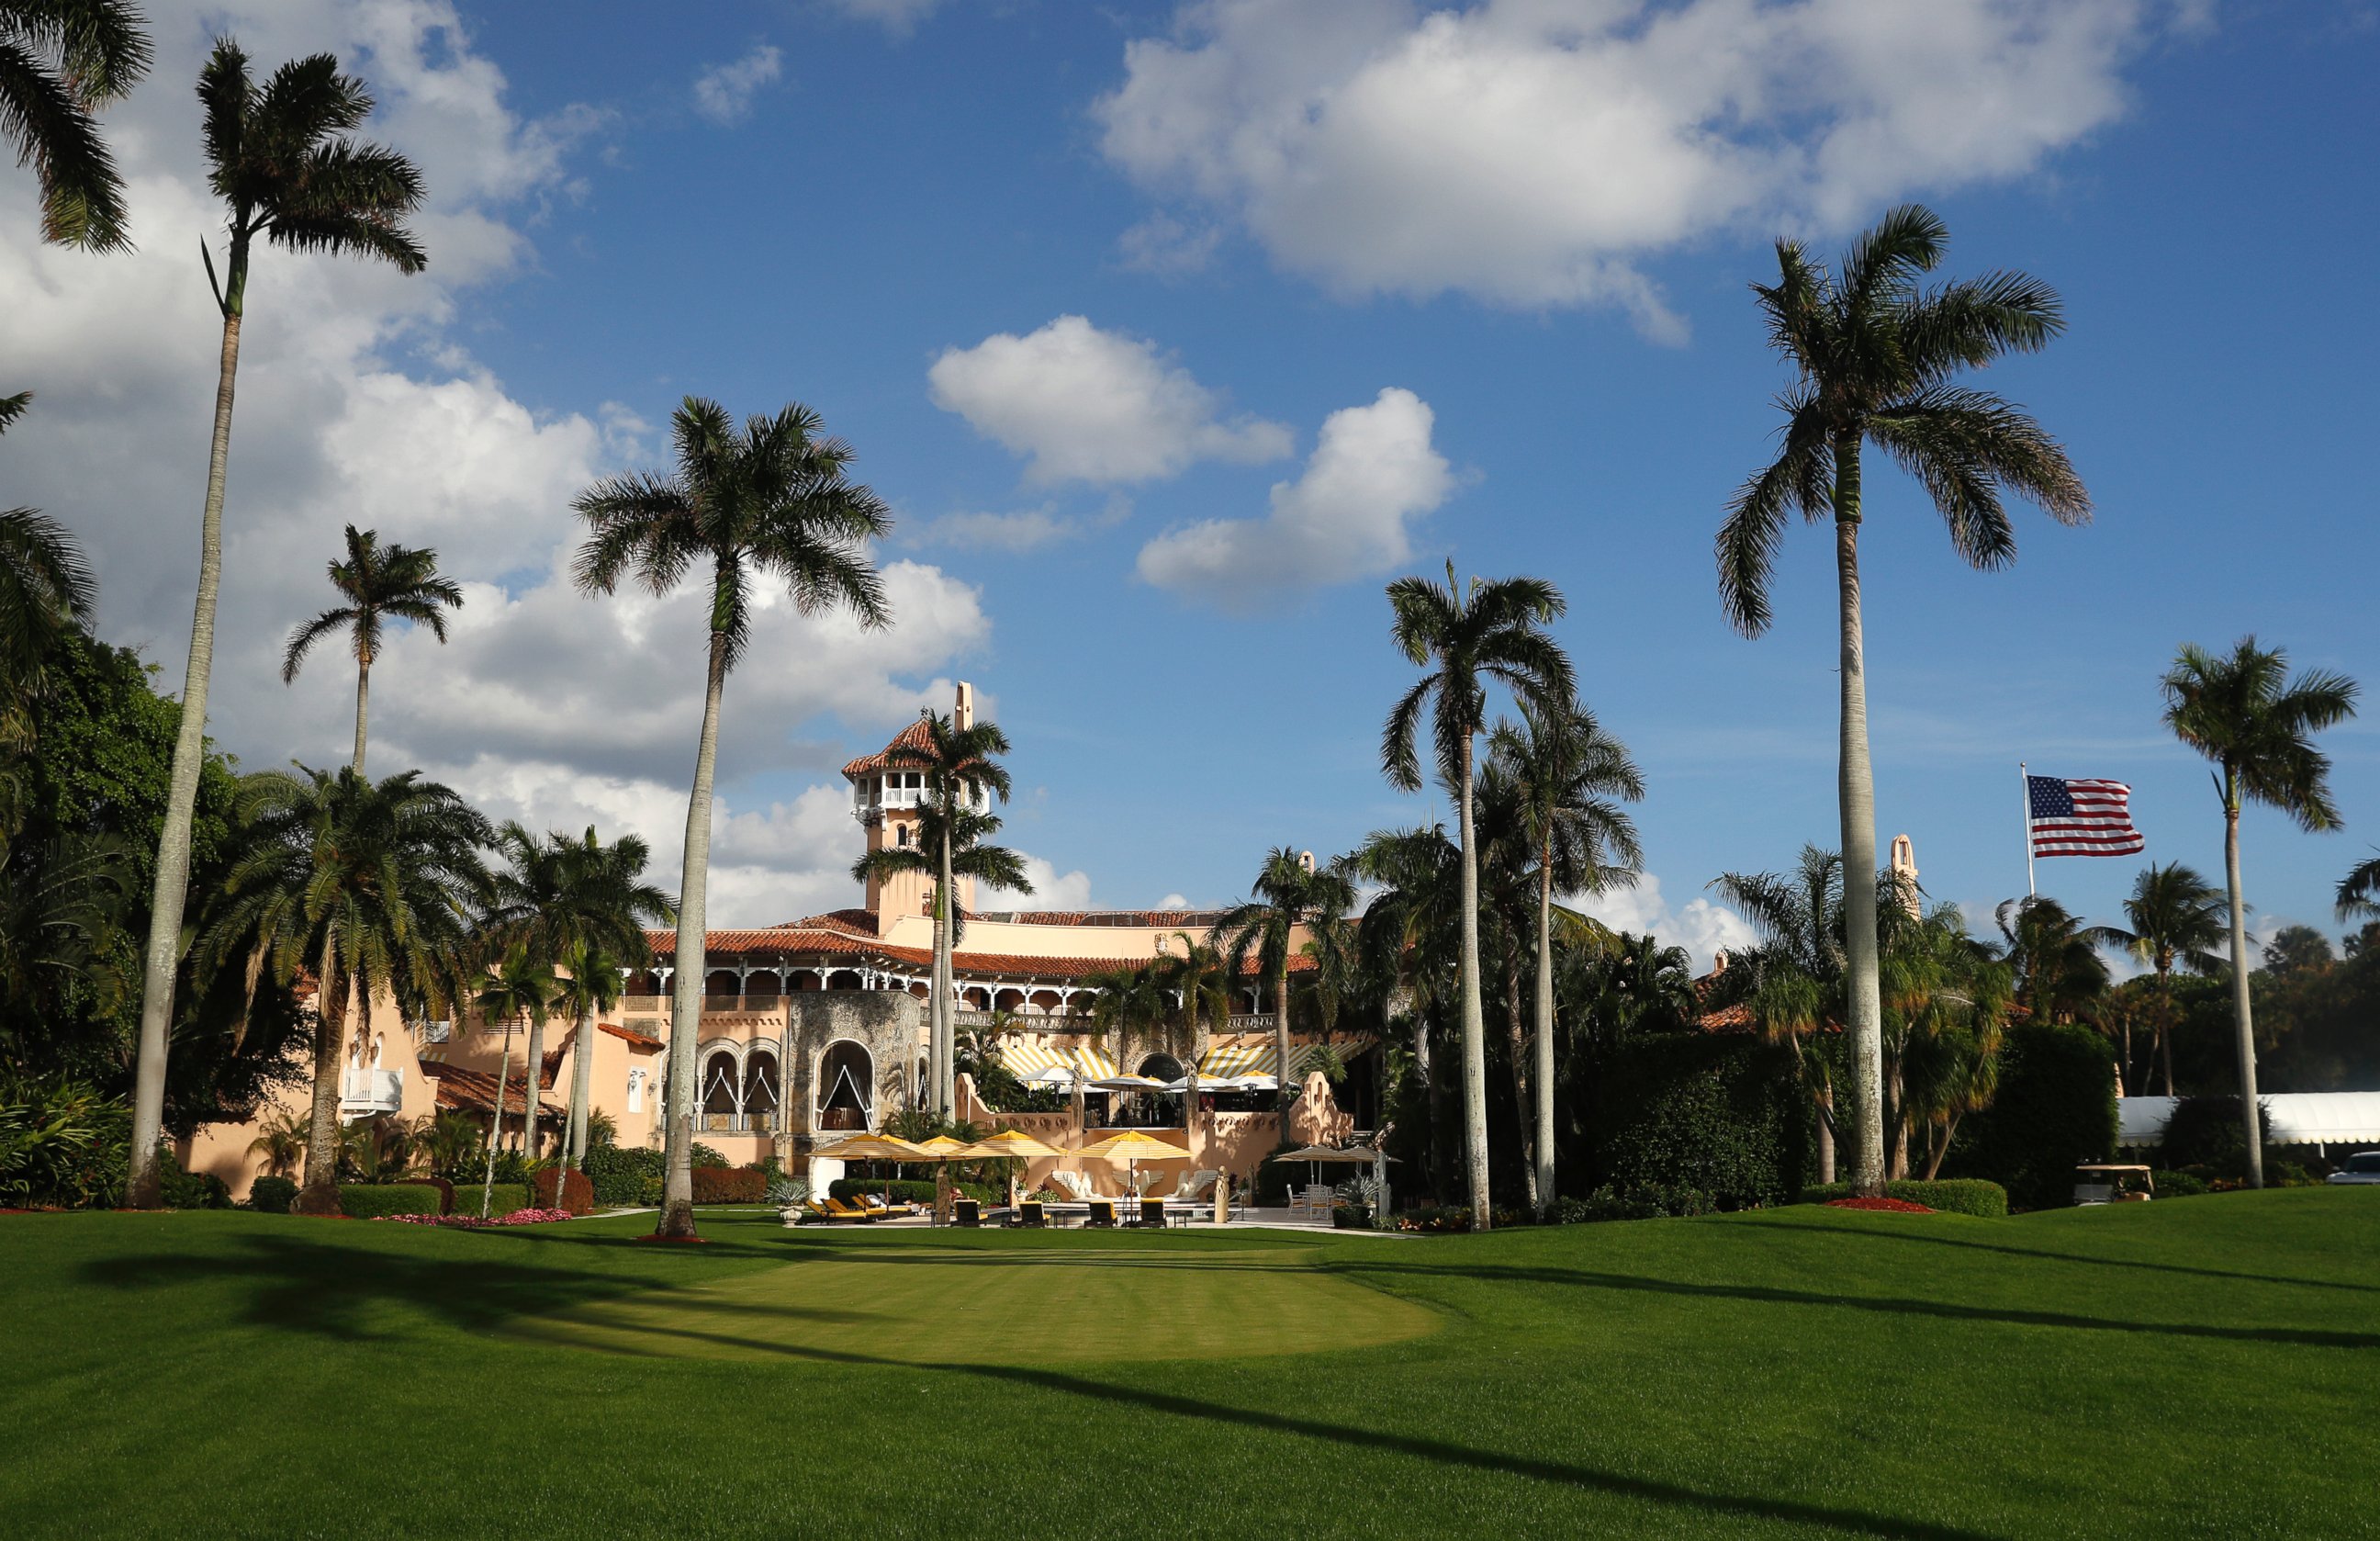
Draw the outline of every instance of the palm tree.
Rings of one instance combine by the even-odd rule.
[[[2250,635],[2224,655],[2185,644],[2162,682],[2166,722],[2178,738],[2220,768],[2217,788],[2225,817],[2225,846],[2235,1025],[2251,1186],[2264,1185],[2239,836],[2242,802],[2255,801],[2277,809],[2309,832],[2337,829],[2341,823],[2327,789],[2328,759],[2313,746],[2312,734],[2354,714],[2359,687],[2343,674],[2316,670],[2290,677],[2285,649],[2260,648]]]
[[[1277,1096],[1281,1142],[1291,1141],[1291,1112],[1297,1096],[1291,1073],[1289,964],[1297,948],[1292,933],[1318,915],[1342,915],[1354,907],[1354,892],[1345,875],[1329,866],[1317,869],[1310,856],[1282,845],[1269,850],[1251,887],[1252,897],[1225,913],[1209,929],[1207,943],[1222,955],[1229,978],[1234,982],[1253,973],[1271,985],[1274,1007]]]
[[[578,839],[555,831],[540,837],[517,821],[506,821],[493,841],[503,864],[492,876],[492,903],[480,924],[491,953],[524,951],[550,968],[593,963],[611,974],[609,989],[594,979],[577,984],[568,992],[579,1062],[589,1060],[592,1015],[616,1002],[619,993],[615,957],[639,968],[650,957],[645,926],[667,924],[674,913],[663,891],[641,880],[650,854],[646,842],[632,833],[607,846],[590,825]],[[542,1063],[542,1017],[530,1018],[527,1058],[534,1076]],[[533,1159],[537,1150],[536,1103],[528,1104],[524,1148]]]
[[[1767,629],[1772,573],[1791,512],[1834,520],[1839,595],[1840,720],[1840,807],[1843,861],[1853,873],[1876,868],[1874,789],[1869,753],[1858,555],[1864,443],[1873,442],[1919,481],[1947,525],[1954,551],[1978,569],[2007,565],[2016,552],[2001,493],[2010,490],[2068,525],[2088,520],[2090,502],[2062,447],[2019,407],[1994,394],[1953,385],[1952,377],[2012,351],[2036,351],[2063,329],[2060,301],[2050,287],[2021,273],[2000,272],[1921,290],[1918,280],[1940,262],[1948,233],[1930,211],[1910,205],[1892,211],[1853,244],[1834,275],[1811,261],[1799,242],[1778,241],[1779,283],[1755,286],[1773,346],[1795,367],[1798,381],[1779,400],[1787,415],[1779,458],[1739,489],[1716,541],[1722,603],[1730,622],[1747,637]],[[1860,1195],[1880,1195],[1884,1171],[1876,895],[1864,881],[1849,884],[1846,940],[1856,1143],[1852,1184]]]
[[[226,880],[225,899],[198,946],[202,965],[217,965],[244,953],[252,977],[267,971],[285,984],[302,968],[314,975],[318,1017],[305,1188],[298,1202],[301,1213],[335,1213],[338,1110],[347,1017],[385,991],[408,1014],[430,1014],[433,1004],[452,998],[460,959],[468,948],[469,917],[484,897],[487,878],[479,853],[492,836],[483,819],[452,790],[407,772],[373,783],[346,770],[329,772],[302,769],[244,777],[239,806],[249,837]]]
[[[373,99],[359,80],[339,73],[336,58],[327,53],[284,64],[260,87],[249,79],[247,55],[229,39],[218,39],[199,82],[211,187],[226,206],[227,260],[215,295],[223,324],[209,473],[201,516],[201,552],[181,710],[159,842],[147,940],[132,1125],[130,1204],[153,1208],[160,1203],[155,1152],[163,1114],[166,1048],[191,856],[191,834],[201,764],[222,558],[221,527],[237,370],[251,250],[258,237],[295,251],[376,257],[410,274],[423,269],[427,258],[403,222],[422,201],[422,181],[414,165],[391,150],[347,137],[371,114]],[[205,248],[211,285],[217,275]]]
[[[560,1163],[565,1178],[574,1164],[583,1166],[589,1142],[593,1037],[602,1015],[615,1010],[624,993],[623,964],[599,945],[580,941],[564,953],[563,962],[567,973],[559,986],[553,1007],[575,1024],[572,1044],[572,1082],[567,1102],[567,1120]]]
[[[2362,916],[2380,917],[2380,855],[2376,855],[2350,871],[2338,887],[2336,898],[2337,915],[2343,921]]]
[[[1133,1074],[1132,1058],[1136,1049],[1152,1044],[1176,1022],[1159,961],[1149,960],[1135,964],[1123,965],[1086,976],[1084,985],[1096,992],[1090,1013],[1090,1030],[1111,1046],[1121,1074]]]
[[[1232,978],[1229,961],[1220,951],[1181,931],[1172,938],[1182,945],[1180,955],[1163,950],[1153,962],[1160,987],[1174,993],[1175,1012],[1165,1043],[1184,1065],[1184,1126],[1185,1149],[1195,1145],[1199,1093],[1200,1025],[1203,1020],[1213,1033],[1228,1032]]]
[[[951,957],[960,922],[955,903],[954,879],[962,877],[1029,894],[1021,858],[1000,847],[965,843],[969,822],[965,814],[987,814],[992,796],[1007,802],[1012,787],[1010,775],[994,757],[1010,753],[1010,743],[996,724],[987,722],[958,728],[950,715],[924,713],[925,744],[896,742],[884,755],[888,768],[922,770],[927,807],[959,810],[962,817],[940,819],[917,851],[891,849],[874,854],[893,859],[871,865],[878,877],[898,870],[928,871],[935,877],[934,953],[929,1000],[929,1042],[933,1107],[947,1117],[953,1110],[954,1088],[953,979]],[[868,872],[856,868],[855,876],[864,879]],[[991,832],[977,826],[976,838]]]
[[[89,623],[96,600],[95,583],[76,541],[60,523],[32,508],[0,509],[0,747],[18,747],[30,742],[32,731],[29,704],[52,645],[69,627]]]
[[[1572,667],[1564,652],[1542,628],[1563,613],[1564,601],[1554,586],[1536,578],[1473,579],[1467,592],[1459,591],[1451,562],[1445,587],[1416,576],[1396,580],[1387,588],[1393,616],[1391,638],[1409,661],[1431,671],[1398,701],[1384,727],[1381,761],[1389,783],[1405,792],[1419,791],[1424,778],[1415,741],[1425,710],[1434,728],[1434,770],[1453,795],[1460,816],[1460,1000],[1466,1169],[1474,1226],[1490,1227],[1479,935],[1479,856],[1474,814],[1474,741],[1486,728],[1486,683],[1503,684],[1522,708],[1548,717],[1570,705],[1575,694]]]
[[[42,194],[42,239],[97,252],[129,249],[122,183],[94,115],[97,109],[123,97],[147,70],[152,55],[140,10],[119,0],[0,0],[0,135],[16,147],[18,164],[33,164]]]
[[[693,1236],[691,1162],[697,1073],[695,1054],[705,969],[707,875],[719,721],[724,682],[750,638],[754,581],[771,576],[783,582],[799,613],[847,609],[868,629],[890,625],[890,610],[867,545],[890,530],[890,514],[872,490],[847,479],[854,454],[842,441],[821,434],[820,418],[807,407],[790,404],[773,418],[754,415],[739,431],[718,403],[688,395],[673,417],[676,475],[636,473],[598,482],[573,503],[590,528],[575,559],[574,576],[583,591],[610,594],[629,576],[658,596],[673,590],[698,561],[711,570],[703,710],[685,836],[667,1083],[664,1198],[656,1235]]]
[[[1747,918],[1759,942],[1729,957],[1713,1006],[1741,1001],[1766,1038],[1791,1047],[1818,1117],[1820,1182],[1834,1181],[1839,1136],[1833,1068],[1827,1054],[1811,1052],[1809,1040],[1828,1020],[1840,1021],[1845,968],[1842,865],[1840,855],[1805,844],[1791,875],[1723,873],[1707,886]],[[1876,1117],[1881,1153],[1881,1075],[1879,1067]]]
[[[483,1143],[482,1134],[468,1114],[457,1110],[439,1114],[421,1136],[421,1149],[430,1172],[451,1180],[464,1171],[471,1156],[479,1152]]]
[[[1599,892],[1615,884],[1633,884],[1644,858],[1633,820],[1617,804],[1643,799],[1644,780],[1624,747],[1584,706],[1572,704],[1551,715],[1524,709],[1521,723],[1500,722],[1490,740],[1490,757],[1506,767],[1518,793],[1520,822],[1536,857],[1536,897],[1534,1019],[1536,1075],[1536,1191],[1543,1204],[1556,1197],[1554,1106],[1554,1005],[1553,895],[1558,883],[1564,892]]]
[[[2098,928],[2086,927],[2056,899],[2037,895],[2002,903],[1995,914],[2005,945],[2005,959],[2015,970],[2017,997],[2035,1021],[2070,1024],[2092,1011],[2107,989],[2112,976],[2096,948],[2102,937]]]
[[[2227,926],[2225,895],[2191,868],[2177,862],[2143,868],[2124,904],[2130,930],[2107,927],[2094,928],[2093,939],[2120,947],[2153,967],[2158,1009],[2152,1024],[2152,1067],[2161,1062],[2166,1096],[2175,1095],[2169,1033],[2175,1013],[2170,978],[2177,965],[2199,974],[2210,974],[2222,965],[2216,948],[2223,940]],[[2130,1048],[2126,1046],[2127,1072],[2130,1068]]]
[[[308,1120],[291,1109],[260,1122],[260,1134],[248,1146],[248,1153],[263,1158],[265,1173],[274,1176],[286,1176],[306,1155],[308,1141]]]
[[[340,628],[349,628],[358,668],[353,770],[364,773],[370,673],[382,647],[383,621],[394,617],[428,628],[442,644],[447,639],[443,610],[461,606],[463,594],[458,585],[437,573],[435,550],[380,545],[376,530],[359,531],[352,525],[346,526],[346,560],[329,563],[327,576],[347,603],[323,612],[294,631],[285,649],[282,675],[285,684],[294,683],[305,656],[314,643]]]
[[[502,1142],[513,1025],[518,1021],[529,1023],[533,1044],[537,1042],[560,988],[551,965],[520,948],[509,952],[473,998],[486,1026],[501,1022],[504,1035],[491,1133],[487,1147],[481,1216],[488,1219],[491,1207],[495,1158]],[[540,1065],[533,1049],[525,1067],[525,1098],[529,1123],[523,1152],[525,1159],[534,1159],[534,1117],[540,1092]]]

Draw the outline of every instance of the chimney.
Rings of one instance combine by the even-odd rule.
[[[956,684],[953,718],[953,731],[964,732],[973,726],[974,713],[974,692],[970,682],[961,681]]]

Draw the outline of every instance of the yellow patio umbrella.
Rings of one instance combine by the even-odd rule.
[[[878,1134],[860,1134],[842,1141],[832,1147],[815,1150],[812,1157],[844,1160],[910,1161],[925,1159],[918,1147],[888,1135]],[[885,1196],[889,1207],[889,1178]]]
[[[918,1153],[913,1159],[937,1164],[935,1217],[938,1223],[947,1219],[949,1193],[947,1164],[953,1161],[973,1159],[970,1145],[947,1135],[937,1135],[924,1141],[915,1142],[913,1148]]]
[[[968,1147],[969,1159],[1012,1159],[1024,1160],[1063,1157],[1066,1153],[1022,1131],[1003,1129]],[[1015,1177],[1012,1174],[1009,1181],[1009,1201],[1013,1208],[1017,1200]]]
[[[1184,1147],[1154,1137],[1139,1131],[1119,1132],[1075,1153],[1084,1159],[1127,1162],[1130,1185],[1137,1197],[1136,1165],[1139,1159],[1156,1160],[1187,1159],[1190,1152]]]

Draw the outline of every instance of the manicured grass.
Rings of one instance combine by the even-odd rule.
[[[759,1217],[705,1216],[708,1247],[638,1244],[650,1217],[485,1232],[236,1215],[0,1217],[1,1406],[0,1535],[1405,1536],[1409,1535],[2345,1536],[2380,1533],[2371,1500],[2380,1451],[2380,1192],[2337,1189],[2241,1195],[1993,1220],[1812,1210],[1406,1241],[1244,1234],[788,1232]],[[1219,1321],[1263,1353],[1227,1354]]]

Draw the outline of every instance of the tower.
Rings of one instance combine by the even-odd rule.
[[[1918,884],[1918,871],[1913,854],[1913,843],[1909,835],[1903,833],[1895,835],[1890,844],[1889,868],[1900,901],[1912,920],[1920,917],[1920,892]]]
[[[879,751],[846,763],[842,772],[853,787],[855,819],[864,827],[868,853],[888,848],[915,849],[920,843],[919,819],[927,800],[925,770],[890,763],[894,750],[904,747],[925,749],[930,742],[926,711]],[[889,934],[897,919],[910,916],[929,916],[934,880],[929,873],[904,872],[886,879],[868,878],[863,904],[875,915],[878,935]],[[954,728],[963,730],[974,724],[974,693],[971,684],[962,681],[956,684],[952,718]],[[975,901],[973,880],[962,877],[954,884],[960,907],[972,910]]]

